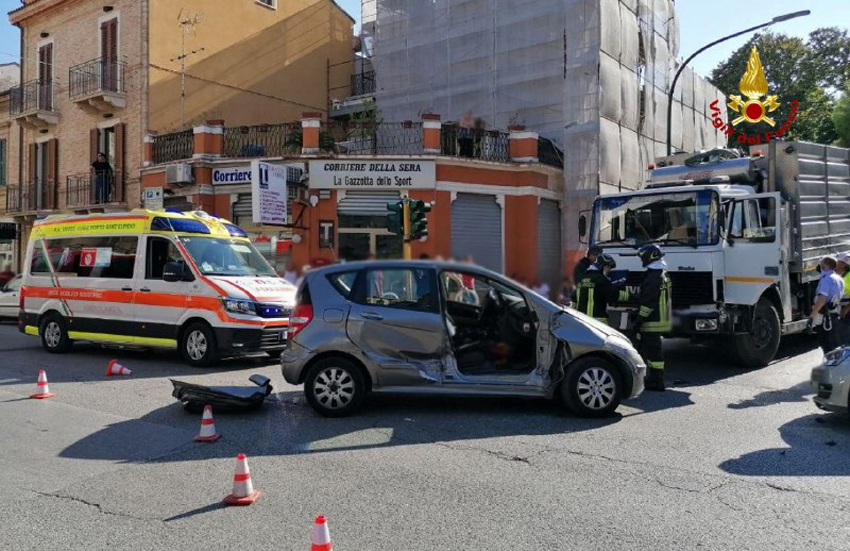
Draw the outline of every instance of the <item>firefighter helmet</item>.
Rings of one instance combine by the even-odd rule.
[[[652,263],[661,259],[665,254],[658,245],[657,245],[651,243],[641,246],[637,253],[642,262],[642,265],[645,267]]]
[[[601,272],[607,267],[612,269],[616,268],[616,261],[611,255],[606,253],[601,253],[597,258],[595,265]]]

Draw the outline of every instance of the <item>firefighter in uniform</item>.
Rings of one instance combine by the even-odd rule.
[[[585,314],[592,317],[601,322],[607,324],[608,320],[607,308],[609,304],[616,301],[623,302],[627,301],[629,297],[628,291],[624,289],[620,290],[618,285],[611,281],[609,275],[611,270],[616,268],[616,262],[611,255],[603,253],[598,255],[595,263],[588,267],[576,290],[576,309]]]
[[[638,249],[638,255],[646,271],[640,290],[638,317],[635,322],[634,329],[638,342],[636,347],[648,365],[648,373],[645,382],[645,389],[655,391],[664,391],[664,361],[662,343],[662,334],[671,332],[672,326],[672,288],[671,281],[665,270],[666,264],[663,260],[664,253],[657,245],[647,244]]]

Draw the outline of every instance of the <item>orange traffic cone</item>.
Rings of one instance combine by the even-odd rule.
[[[44,399],[53,397],[55,394],[49,391],[48,381],[45,370],[39,370],[37,384],[37,393],[30,395],[30,398],[35,399]]]
[[[312,544],[311,551],[332,551],[333,546],[330,537],[325,515],[319,515],[315,520],[313,528]]]
[[[254,490],[248,465],[246,454],[240,453],[237,457],[237,461],[233,481],[233,489],[232,493],[224,498],[223,502],[228,505],[246,506],[255,502],[260,495],[259,491]]]
[[[221,436],[216,430],[213,418],[211,405],[205,405],[199,433],[193,440],[197,442],[216,442]]]
[[[114,359],[109,362],[108,367],[106,374],[107,376],[122,375],[132,375],[132,371],[118,363],[117,360]]]

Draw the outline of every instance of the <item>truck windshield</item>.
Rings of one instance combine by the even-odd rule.
[[[594,208],[593,243],[597,245],[615,245],[638,246],[651,242],[692,246],[717,244],[719,235],[718,228],[719,201],[717,194],[710,190],[608,197],[603,197],[597,200]]]
[[[277,277],[276,272],[250,242],[242,239],[236,239],[201,237],[182,237],[180,240],[185,246],[197,266],[203,275],[234,276],[250,276]]]

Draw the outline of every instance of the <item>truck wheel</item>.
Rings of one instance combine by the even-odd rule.
[[[738,363],[744,367],[765,367],[774,358],[778,350],[781,334],[780,318],[775,308],[769,301],[761,299],[756,306],[752,329],[748,335],[739,335],[734,337],[734,352]]]
[[[208,324],[201,322],[196,322],[187,327],[182,334],[179,345],[181,354],[186,362],[195,367],[204,367],[212,365],[218,360],[218,355],[217,344],[213,330]]]
[[[595,357],[588,357],[576,361],[569,365],[560,388],[561,395],[567,408],[575,414],[581,417],[595,418],[608,416],[615,411],[621,401],[621,377],[616,367],[606,360]]]
[[[51,353],[64,353],[70,350],[72,343],[68,335],[67,324],[63,317],[56,313],[52,313],[45,316],[40,325],[39,330],[43,347],[47,351]]]

